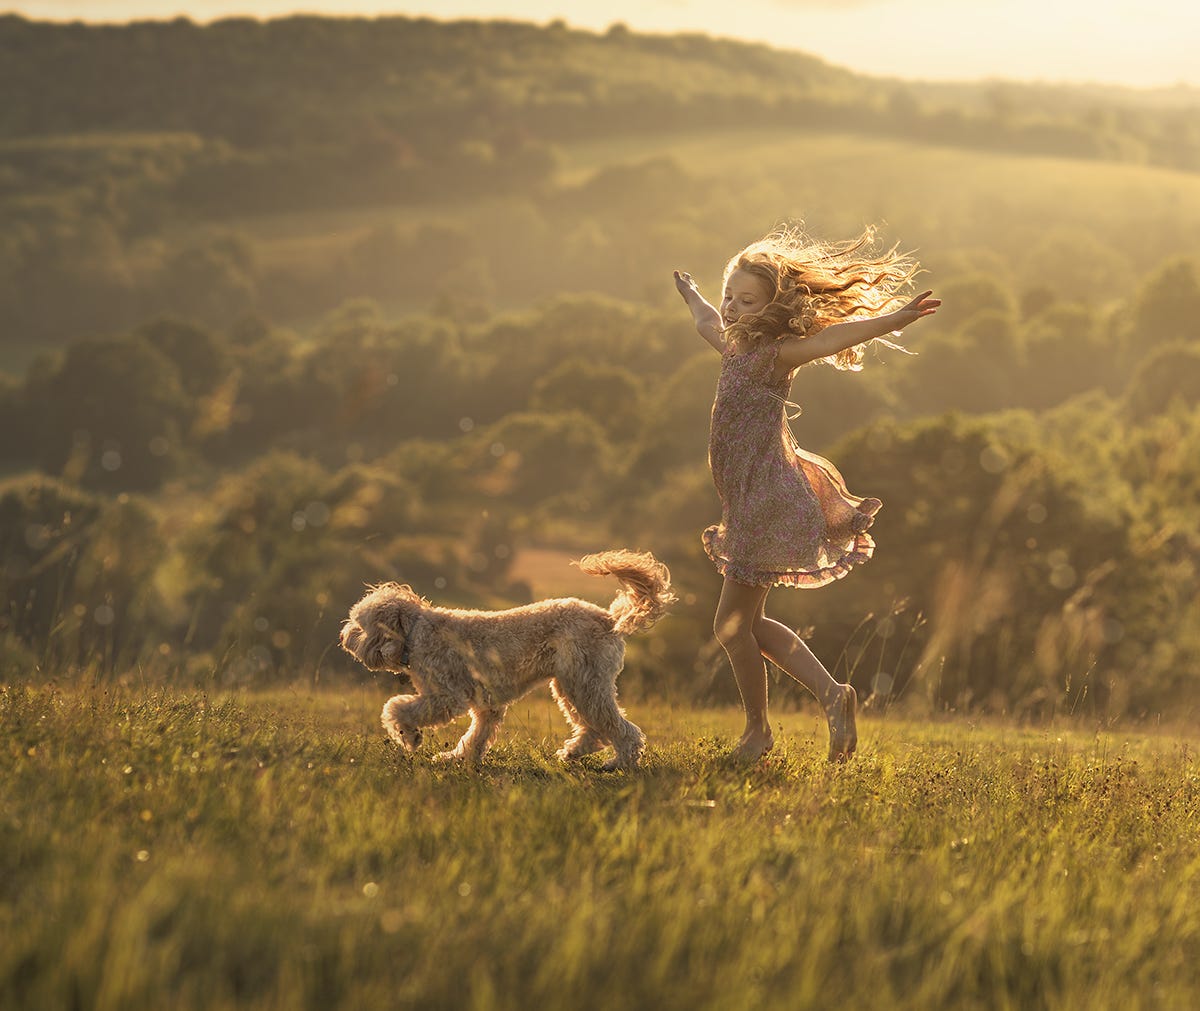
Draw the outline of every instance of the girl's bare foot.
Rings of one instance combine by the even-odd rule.
[[[747,730],[743,735],[731,753],[731,759],[740,762],[752,762],[757,760],[773,748],[773,736],[769,729],[765,730]]]
[[[857,698],[854,688],[847,683],[827,712],[830,734],[830,745],[828,758],[830,762],[846,762],[857,748],[856,716]]]

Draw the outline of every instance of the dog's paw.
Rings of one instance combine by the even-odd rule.
[[[587,756],[603,750],[604,745],[598,745],[594,747],[574,747],[570,745],[565,745],[556,752],[556,757],[564,763],[575,762]]]
[[[560,749],[556,752],[556,756],[562,761],[567,762],[577,760],[581,758],[604,750],[607,743],[598,737],[589,733],[580,736],[574,737],[566,741]]]
[[[423,741],[423,735],[420,730],[390,726],[386,726],[388,736],[407,753],[412,755],[419,749]]]
[[[432,762],[444,765],[449,765],[462,763],[464,759],[464,755],[460,752],[455,750],[440,752],[431,757]]]

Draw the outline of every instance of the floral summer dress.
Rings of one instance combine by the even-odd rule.
[[[702,535],[705,550],[721,574],[746,585],[818,587],[840,578],[872,556],[875,542],[866,532],[882,504],[879,499],[854,497],[831,462],[798,447],[786,418],[786,399],[793,375],[771,384],[778,346],[767,343],[740,354],[725,349],[711,419],[709,463],[722,506],[721,524],[707,528]]]

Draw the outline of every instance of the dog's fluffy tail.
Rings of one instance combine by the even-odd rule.
[[[609,608],[617,633],[626,635],[646,629],[655,623],[677,599],[670,587],[670,574],[668,568],[647,552],[637,552],[621,549],[589,554],[576,563],[583,572],[594,575],[614,575],[623,586]]]

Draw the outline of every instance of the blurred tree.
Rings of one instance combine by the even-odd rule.
[[[1125,401],[1128,412],[1135,421],[1142,421],[1167,411],[1177,404],[1190,407],[1200,403],[1200,341],[1193,343],[1177,343],[1158,346],[1145,355],[1131,377],[1125,392]]]
[[[1048,228],[1017,266],[1020,275],[1033,285],[1051,280],[1055,297],[1074,302],[1083,302],[1095,308],[1109,300],[1108,292],[1121,291],[1131,273],[1130,259],[1120,243],[1100,243],[1094,231],[1078,226],[1059,226]]]
[[[253,244],[242,235],[226,234],[183,249],[171,255],[163,269],[159,284],[165,303],[164,309],[209,323],[225,324],[255,307],[257,296],[256,264]]]
[[[952,277],[938,284],[937,293],[944,303],[937,316],[938,331],[953,332],[961,330],[971,319],[988,310],[1010,319],[1016,316],[1016,297],[1004,281],[989,273],[976,273]]]
[[[199,433],[206,457],[227,464],[239,464],[279,446],[291,433],[307,430],[315,413],[326,406],[299,382],[303,360],[303,353],[296,335],[290,331],[259,325],[244,317],[234,332],[234,339],[230,347],[233,368],[220,388],[223,396],[210,404],[206,422]]]
[[[46,649],[52,632],[71,611],[75,572],[81,552],[85,550],[92,528],[103,510],[102,501],[93,495],[43,475],[10,479],[0,489],[0,555],[4,560],[0,573],[3,584],[3,631],[36,646],[39,650]]]
[[[135,337],[87,340],[71,345],[57,365],[43,373],[31,375],[25,390],[23,408],[28,451],[48,473],[63,473],[85,486],[112,490],[153,488],[179,464],[183,450],[182,438],[192,419],[195,406],[182,387],[178,367],[144,337]]]
[[[592,419],[577,411],[558,414],[513,413],[487,428],[474,439],[474,454],[479,476],[478,490],[491,497],[505,497],[520,505],[529,505],[568,492],[588,497],[606,486],[614,471],[612,452],[602,428]]]
[[[109,674],[156,647],[163,632],[158,594],[152,576],[164,552],[157,521],[147,504],[123,495],[111,502],[50,478],[37,475],[9,480],[0,490],[0,598],[0,637],[11,637],[26,646],[38,659],[45,677],[81,670]],[[30,671],[8,672],[29,677]]]
[[[614,441],[627,442],[636,436],[644,426],[641,383],[629,372],[618,365],[591,362],[584,359],[572,358],[564,361],[535,381],[530,399],[531,410],[555,413],[577,410],[599,423]]]
[[[194,324],[168,318],[163,318],[140,326],[135,332],[135,336],[144,340],[174,363],[178,372],[181,386],[189,397],[199,398],[213,392],[228,375],[232,364],[228,351],[220,339]]]
[[[1024,402],[1021,388],[1025,364],[1023,349],[1018,343],[1011,319],[995,310],[984,310],[971,319],[962,334],[949,337],[939,333],[921,340],[919,356],[895,372],[904,402],[915,406],[920,413],[950,410],[985,412],[1016,406]]]
[[[674,375],[658,387],[648,406],[644,429],[626,465],[627,483],[630,493],[639,493],[657,486],[673,468],[694,467],[697,461],[707,461],[709,421],[720,364],[718,356],[710,350],[696,353],[684,360]]]
[[[1059,403],[1071,396],[1092,389],[1117,385],[1121,370],[1118,349],[1105,339],[1094,315],[1085,307],[1061,302],[1038,314],[1025,328],[1024,341],[1026,354],[1025,371],[1016,394],[1016,402],[1023,406],[1039,408]]]
[[[1140,286],[1133,298],[1131,327],[1127,334],[1130,355],[1136,362],[1151,346],[1183,340],[1200,340],[1200,267],[1194,257],[1179,257],[1167,261]]]

